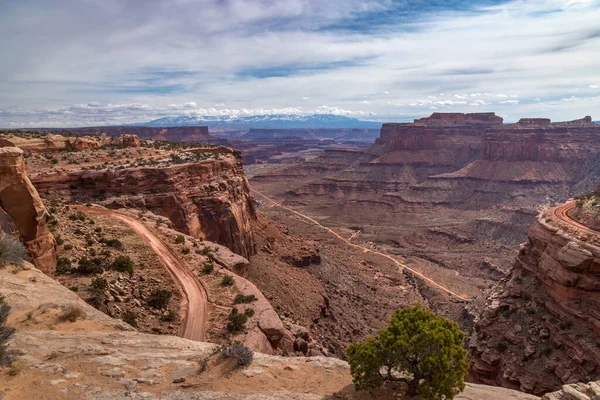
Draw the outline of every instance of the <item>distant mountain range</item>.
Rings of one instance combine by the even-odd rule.
[[[251,128],[279,128],[283,129],[298,128],[380,128],[383,123],[372,121],[365,121],[349,117],[331,114],[314,114],[308,115],[286,114],[273,114],[267,115],[244,116],[240,117],[232,116],[188,116],[166,117],[158,119],[145,123],[138,123],[137,126],[163,127],[184,126],[203,126],[245,130]]]

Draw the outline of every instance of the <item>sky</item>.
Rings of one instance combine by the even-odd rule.
[[[600,121],[600,0],[426,0],[4,0],[0,1],[0,127],[78,126],[143,122],[166,116],[191,115],[236,115],[333,113],[373,121],[407,121],[436,112],[494,112],[511,122],[523,117],[548,117],[556,121],[574,119],[589,115]]]

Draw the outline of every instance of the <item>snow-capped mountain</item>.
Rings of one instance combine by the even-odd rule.
[[[151,122],[135,124],[142,126],[162,127],[183,126],[195,126],[200,125],[212,127],[225,127],[233,129],[266,128],[378,128],[382,127],[380,122],[359,120],[355,118],[331,114],[314,114],[308,115],[286,114],[274,114],[270,115],[266,115],[244,116],[240,117],[234,116],[188,116],[166,117],[150,121]]]

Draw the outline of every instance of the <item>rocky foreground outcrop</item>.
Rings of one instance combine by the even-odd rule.
[[[15,400],[39,398],[56,399],[170,399],[184,400],[188,399],[319,400],[325,398],[360,399],[352,390],[348,364],[335,358],[315,357],[287,358],[254,353],[252,364],[234,370],[230,359],[211,363],[205,371],[200,373],[199,361],[211,355],[216,346],[209,343],[197,342],[175,337],[139,333],[127,324],[109,317],[88,305],[67,289],[26,263],[24,269],[7,268],[0,270],[0,293],[12,308],[8,323],[18,331],[10,343],[10,349],[19,353],[12,376],[0,369],[0,393],[4,400]],[[537,397],[505,389],[467,383],[466,390],[454,399],[461,400],[477,400],[486,398],[497,400],[533,400]],[[72,315],[73,310],[78,310],[73,323],[64,318],[65,313]]]
[[[105,199],[100,203],[111,208],[129,207],[148,210],[168,218],[176,229],[197,238],[201,237],[224,245],[246,258],[254,254],[254,243],[249,222],[256,217],[247,179],[243,171],[240,153],[227,148],[204,148],[203,152],[215,154],[215,158],[179,164],[109,170],[81,170],[40,175],[32,178],[33,185],[42,193],[61,191],[65,195],[83,201]]]
[[[47,225],[49,216],[44,205],[37,192],[28,178],[22,150],[15,147],[2,147],[0,151],[0,205],[5,225],[13,224],[25,244],[35,264],[46,273],[53,274],[55,266],[56,243],[53,236],[49,231]]]
[[[550,210],[539,215],[529,233],[528,241],[522,247],[509,275],[494,288],[476,325],[471,347],[472,373],[480,382],[499,385],[539,394],[558,389],[564,384],[597,380],[600,374],[600,248],[587,242],[572,232],[567,231],[564,223],[554,221]]]
[[[124,134],[113,137],[107,137],[105,133],[95,136],[81,136],[73,137],[56,134],[40,133],[37,137],[27,136],[20,136],[13,134],[3,135],[0,139],[0,147],[18,147],[27,152],[36,153],[59,151],[64,150],[78,152],[96,149],[104,145],[114,146],[119,148],[136,147],[140,147],[140,139],[136,135]]]

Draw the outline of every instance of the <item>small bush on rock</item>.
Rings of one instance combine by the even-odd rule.
[[[239,304],[248,304],[250,303],[258,300],[254,294],[249,295],[245,296],[247,295],[238,294],[235,298],[233,303],[234,305]]]
[[[233,308],[229,314],[228,319],[227,330],[230,332],[238,332],[243,330],[248,319],[248,317],[244,314],[240,314],[236,308]]]
[[[175,240],[176,245],[177,244],[181,244],[185,243],[185,237],[182,235],[178,235]]]
[[[218,350],[221,356],[225,358],[233,358],[237,360],[236,367],[240,367],[247,366],[251,364],[253,360],[253,353],[250,349],[239,342],[234,342],[233,344],[225,346],[221,346]]]
[[[206,275],[211,274],[214,270],[214,265],[211,263],[208,262],[203,264],[202,273]]]
[[[232,276],[228,275],[224,275],[221,282],[221,286],[228,287],[226,286],[231,286],[234,284],[234,280]]]
[[[9,264],[20,264],[24,260],[28,259],[27,251],[21,242],[15,237],[9,234],[0,231],[0,268]]]
[[[160,309],[164,308],[168,305],[172,295],[171,291],[164,289],[154,289],[151,293],[148,299],[148,303],[152,308]]]
[[[74,322],[81,317],[83,313],[81,309],[77,306],[71,305],[72,306],[67,306],[58,317],[59,321],[63,322],[67,321]]]
[[[15,331],[14,328],[9,327],[5,326],[7,320],[11,310],[11,308],[5,301],[3,296],[0,296],[0,365],[9,365],[12,361],[12,355],[8,349],[6,344],[8,340],[12,337]]]
[[[137,328],[138,327],[137,322],[137,317],[135,313],[131,311],[127,311],[123,314],[122,319],[122,320],[132,326]]]
[[[130,276],[133,275],[134,271],[134,264],[130,257],[128,256],[120,256],[116,258],[112,264],[112,268],[117,271],[120,272],[127,272]]]

